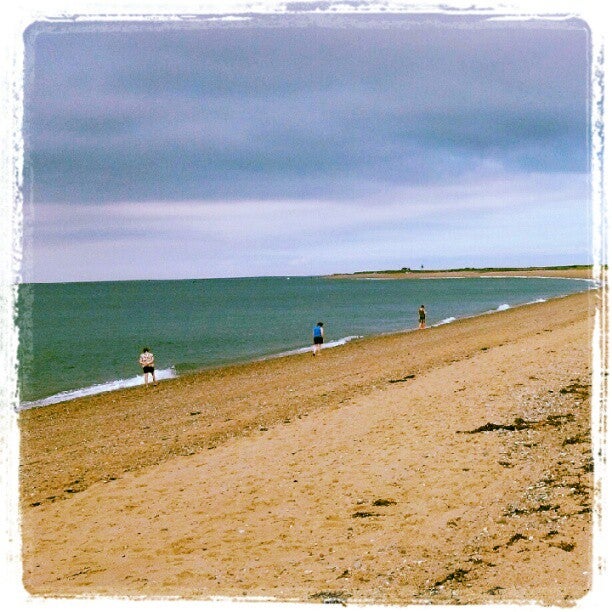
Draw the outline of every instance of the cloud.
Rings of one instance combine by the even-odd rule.
[[[508,172],[587,172],[588,31],[580,22],[494,25],[463,19],[452,23],[447,19],[416,22],[413,16],[379,23],[369,17],[351,22],[327,20],[306,24],[288,18],[245,25],[133,26],[63,29],[41,23],[26,38],[33,76],[26,85],[26,148],[33,203],[60,202],[83,204],[118,201],[251,199],[352,199],[375,194],[380,186],[435,185],[470,173],[473,167],[493,163]]]
[[[25,141],[26,281],[318,274],[347,270],[412,266],[521,265],[589,262],[589,31],[580,20],[507,22],[451,15],[259,16],[242,21],[191,21],[184,23],[35,24],[26,34]]]
[[[239,201],[129,202],[80,207],[68,204],[49,204],[35,208],[35,233],[33,237],[33,280],[65,280],[69,270],[71,280],[146,278],[193,278],[227,276],[319,274],[328,272],[391,267],[416,266],[432,257],[453,265],[481,265],[510,251],[527,266],[536,258],[578,257],[582,261],[588,260],[588,219],[582,202],[588,197],[588,183],[583,175],[565,174],[553,176],[541,175],[475,178],[462,184],[428,187],[401,187],[350,203],[345,200],[245,200]]]

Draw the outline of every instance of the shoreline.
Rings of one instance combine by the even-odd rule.
[[[144,386],[141,374],[127,379],[118,379],[96,383],[86,387],[66,390],[58,392],[50,396],[20,403],[14,410],[19,413],[23,411],[75,400],[84,397],[103,394],[117,390]],[[268,355],[257,356],[244,360],[228,362],[182,373],[177,373],[174,365],[158,370],[158,380],[166,380],[234,365],[247,365],[252,362],[265,361],[309,352],[312,347],[308,345]],[[456,317],[452,315],[428,325],[428,327],[435,327],[452,323],[459,320],[491,314],[503,310],[516,308],[539,302],[539,301],[512,305],[500,304],[497,309]],[[418,329],[416,327],[377,333],[365,336],[350,336],[325,343],[323,348],[327,350],[364,338],[371,338],[409,332]],[[398,278],[394,275],[370,276],[348,275],[352,278],[375,278],[395,280],[403,280],[403,277]],[[576,276],[574,277],[557,277],[572,280],[582,279],[586,282],[598,282],[590,276]],[[450,278],[469,278],[462,276],[421,276],[428,279],[437,278],[445,279]],[[487,278],[504,278],[505,276],[485,274],[476,276]],[[550,278],[555,276],[541,276],[533,274],[519,278]],[[598,287],[590,287],[576,293],[595,290]],[[342,275],[336,275],[332,278],[347,278]],[[513,278],[519,275],[508,275]],[[559,298],[549,298],[545,301]]]
[[[314,372],[320,373],[309,351],[252,360],[203,369],[159,381],[157,387],[141,385],[116,389],[18,412],[19,421],[34,433],[33,427],[40,427],[44,430],[62,432],[63,426],[55,420],[65,418],[93,418],[107,425],[105,410],[123,402],[127,408],[125,416],[132,420],[141,421],[135,411],[151,412],[151,407],[145,404],[153,398],[158,402],[158,409],[163,408],[164,414],[156,415],[156,426],[163,426],[166,433],[174,428],[163,424],[163,416],[173,416],[174,403],[177,399],[183,407],[190,406],[192,402],[204,402],[201,407],[210,409],[212,402],[198,393],[197,385],[214,387],[213,399],[225,402],[231,398],[225,396],[225,387],[235,382],[239,386],[262,374],[268,382],[292,369],[305,372],[309,376]],[[585,301],[590,304],[600,299],[597,289],[553,298],[546,301],[520,305],[504,310],[496,310],[456,319],[448,324],[429,326],[424,330],[412,329],[363,337],[322,352],[327,362],[346,369],[355,356],[370,351],[378,351],[383,359],[390,359],[390,352],[397,351],[407,342],[420,347],[426,334],[437,334],[443,342],[450,336],[454,343],[441,352],[450,354],[454,351],[464,354],[480,342],[469,337],[474,328],[485,328],[497,338],[506,338],[512,334],[506,322],[498,331],[496,326],[506,319],[518,323],[526,312],[556,308],[558,304]],[[259,423],[259,408],[268,404],[264,401],[261,406],[256,398],[242,396],[239,389],[233,396],[249,407],[248,416],[249,428],[254,417]],[[299,394],[308,394],[309,384],[308,378],[302,382],[295,373],[288,387],[301,387]],[[333,373],[326,373],[334,390],[345,387]],[[274,388],[264,393],[268,398],[284,386],[275,384]],[[411,368],[417,371],[423,366],[412,360]],[[397,364],[389,376],[399,378]],[[350,374],[358,374],[358,366],[349,369]],[[183,393],[185,397],[173,397],[172,392]],[[364,380],[370,379],[365,373],[358,377]],[[329,393],[317,394],[319,401]],[[466,346],[457,346],[460,337]],[[203,412],[199,411],[191,416],[200,416]],[[362,389],[361,380],[356,389]],[[225,439],[225,435],[220,435],[219,440]],[[381,382],[380,373],[376,381]],[[172,417],[168,423],[176,421]]]
[[[32,595],[213,598],[267,597],[280,601],[320,601],[334,599],[351,603],[488,603],[540,601],[565,605],[584,596],[590,588],[593,484],[589,409],[593,318],[601,293],[585,292],[422,330],[359,340],[316,356],[298,355],[219,369],[165,381],[155,388],[122,390],[20,413],[21,447],[20,489],[25,586]]]

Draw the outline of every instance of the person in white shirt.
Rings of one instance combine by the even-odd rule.
[[[154,357],[147,347],[145,347],[139,358],[139,362],[143,369],[144,378],[145,386],[148,386],[148,380],[149,374],[151,374],[153,383],[155,385],[157,384],[155,374]]]

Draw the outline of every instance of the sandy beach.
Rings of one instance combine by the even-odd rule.
[[[21,435],[20,487],[24,584],[31,595],[51,597],[94,596],[210,598],[269,598],[284,601],[398,604],[431,603],[475,604],[531,601],[564,606],[583,598],[592,586],[593,462],[591,443],[591,362],[594,318],[600,294],[592,291],[423,330],[359,340],[312,355],[303,354],[217,369],[162,382],[156,387],[127,389],[22,412],[18,418]]]

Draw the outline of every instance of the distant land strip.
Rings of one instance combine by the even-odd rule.
[[[475,268],[471,267],[447,269],[418,269],[404,268],[393,270],[383,270],[361,271],[349,273],[335,273],[327,276],[332,279],[355,278],[374,278],[405,279],[447,277],[470,277],[502,275],[507,276],[538,276],[582,278],[593,278],[593,265],[567,265],[563,266],[533,267],[497,267]]]

